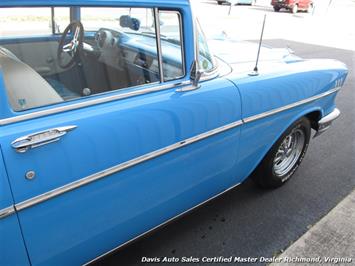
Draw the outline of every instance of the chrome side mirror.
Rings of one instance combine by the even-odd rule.
[[[198,63],[196,60],[192,63],[192,65],[190,69],[190,79],[191,81],[193,86],[197,88],[199,87],[199,82],[202,75],[202,72],[199,70]]]
[[[200,88],[199,82],[202,75],[202,72],[198,69],[198,65],[197,61],[194,61],[191,66],[190,71],[190,80],[191,84],[184,86],[183,87],[176,90],[178,92],[183,92],[195,90],[199,88]]]

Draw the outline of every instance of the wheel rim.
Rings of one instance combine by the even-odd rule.
[[[285,175],[290,172],[290,171],[295,165],[298,161],[302,153],[303,148],[305,143],[305,132],[300,129],[295,129],[288,135],[284,139],[278,149],[273,162],[273,168],[275,175],[280,177]]]
[[[292,9],[292,13],[295,13],[293,14],[297,13],[298,9],[298,7],[299,6],[295,5],[294,6]]]

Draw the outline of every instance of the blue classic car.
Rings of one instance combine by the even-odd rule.
[[[284,50],[262,47],[257,71],[253,71],[258,46],[226,39],[217,39],[208,43],[193,13],[188,0],[74,0],[2,0],[0,4],[0,196],[0,265],[75,265],[87,263],[138,238],[238,185],[250,175],[260,186],[277,187],[288,181],[300,164],[307,149],[313,128],[318,136],[327,129],[340,112],[335,106],[335,98],[347,75],[347,68],[343,63],[333,60],[304,60]]]

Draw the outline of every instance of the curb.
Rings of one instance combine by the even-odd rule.
[[[311,264],[334,265],[355,265],[355,189],[353,191],[308,231],[282,253],[278,257],[277,263],[272,263],[271,266],[288,265],[304,265]]]

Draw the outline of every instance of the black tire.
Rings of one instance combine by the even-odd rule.
[[[275,12],[279,12],[280,11],[280,7],[277,7],[275,6],[273,7]]]
[[[217,1],[218,5],[222,5],[224,3],[221,1]]]
[[[309,121],[305,116],[292,124],[281,136],[277,141],[271,148],[259,165],[254,171],[251,176],[252,178],[259,186],[267,188],[275,188],[279,187],[289,180],[293,175],[301,163],[304,157],[308,147],[311,134],[311,125]],[[288,168],[285,169],[285,174],[278,170],[280,169],[275,170],[278,166],[274,161],[280,157],[280,148],[281,149],[285,150],[284,144],[287,138],[292,139],[291,135],[295,135],[296,134],[303,135],[302,142],[298,140],[300,142],[292,145],[297,145],[298,149],[293,158],[292,165],[290,164]],[[285,161],[289,158],[286,154],[289,153],[284,151]],[[294,139],[298,139],[295,136]],[[278,155],[279,157],[275,157]]]

